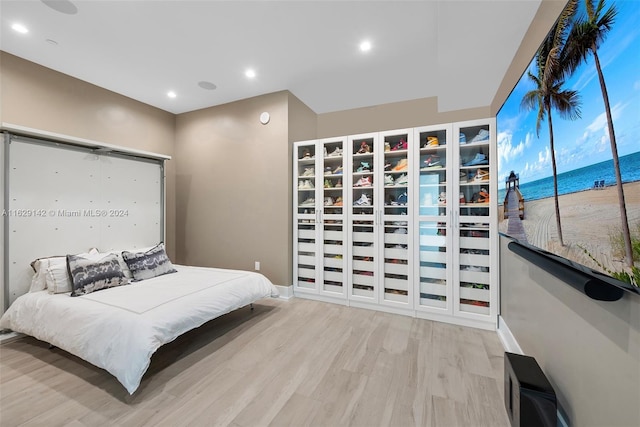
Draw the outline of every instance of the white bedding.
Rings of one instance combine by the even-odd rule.
[[[175,265],[177,273],[169,274],[119,287],[102,290],[78,297],[71,297],[67,294],[50,294],[45,291],[28,293],[17,298],[0,320],[0,327],[29,335],[65,350],[109,372],[119,380],[130,394],[134,393],[150,363],[151,356],[162,345],[172,341],[180,335],[205,323],[210,320],[263,298],[278,295],[278,291],[268,279],[261,274],[244,271],[181,266]]]

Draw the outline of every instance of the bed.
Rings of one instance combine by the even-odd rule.
[[[266,277],[258,273],[234,270],[171,265],[175,272],[154,277],[73,297],[68,293],[51,293],[45,289],[29,292],[17,298],[0,319],[0,329],[8,329],[29,335],[69,352],[114,375],[131,395],[136,391],[155,351],[161,346],[172,341],[182,334],[222,315],[266,297],[277,297],[278,291]]]

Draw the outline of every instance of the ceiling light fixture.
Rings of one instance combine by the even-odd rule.
[[[245,71],[245,76],[248,78],[252,79],[256,77],[256,73],[253,69],[249,69]]]
[[[367,52],[371,50],[372,46],[370,42],[366,40],[362,42],[361,42],[359,47],[362,52]]]
[[[177,94],[173,91],[169,91],[167,94],[168,97],[171,98],[176,98]]]
[[[28,33],[29,30],[23,25],[19,23],[14,23],[11,28],[15,31],[19,33],[24,34]]]

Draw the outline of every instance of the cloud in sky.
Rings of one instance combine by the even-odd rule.
[[[510,131],[499,132],[497,136],[498,148],[498,153],[500,160],[504,159],[505,165],[514,160],[522,156],[526,148],[530,147],[532,142],[533,136],[530,132],[525,135],[525,139],[520,141],[514,146],[513,143],[513,133]]]

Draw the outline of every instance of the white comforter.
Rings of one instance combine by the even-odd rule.
[[[169,274],[119,287],[104,290],[77,297],[71,297],[67,294],[49,294],[45,291],[29,293],[21,296],[12,304],[0,320],[0,327],[29,335],[65,350],[111,373],[120,381],[130,394],[134,393],[150,363],[151,356],[162,345],[172,341],[182,334],[201,325],[210,320],[265,297],[277,296],[278,292],[271,282],[261,274],[243,271],[180,266],[176,265],[177,273]]]

